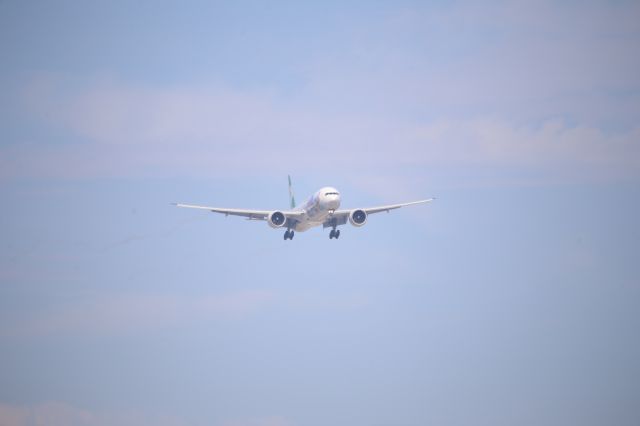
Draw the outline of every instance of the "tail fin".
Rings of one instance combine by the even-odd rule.
[[[292,187],[291,177],[289,176],[288,175],[289,192],[290,204],[290,208],[292,209],[296,207],[295,199]]]

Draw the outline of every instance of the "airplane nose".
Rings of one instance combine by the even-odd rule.
[[[327,210],[335,210],[339,207],[339,202],[335,196],[326,196],[321,200],[322,206],[323,208]]]
[[[337,210],[340,204],[340,201],[338,196],[333,196],[328,202],[328,209],[333,210]]]

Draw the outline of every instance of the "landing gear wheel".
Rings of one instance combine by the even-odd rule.
[[[334,236],[337,240],[340,236],[340,230],[336,230],[335,232],[335,236]]]
[[[295,234],[293,230],[289,231],[289,239],[292,240]]]
[[[283,239],[286,241],[289,237],[289,231],[287,231],[289,230],[285,231]]]
[[[336,236],[336,231],[337,230],[333,229],[330,231],[329,238],[332,239]]]

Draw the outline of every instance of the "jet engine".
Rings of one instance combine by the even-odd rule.
[[[349,215],[349,219],[350,223],[354,226],[359,227],[363,226],[366,222],[367,218],[367,213],[363,210],[358,209],[351,211]]]
[[[273,228],[279,228],[285,225],[286,221],[286,217],[282,212],[278,211],[273,211],[275,212],[270,213],[268,217],[268,224]]]

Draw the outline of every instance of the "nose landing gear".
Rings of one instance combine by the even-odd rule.
[[[340,230],[333,229],[330,231],[329,238],[331,239],[336,238],[334,239],[338,239],[340,235]]]
[[[292,240],[294,236],[294,231],[289,229],[284,233],[284,240]]]

